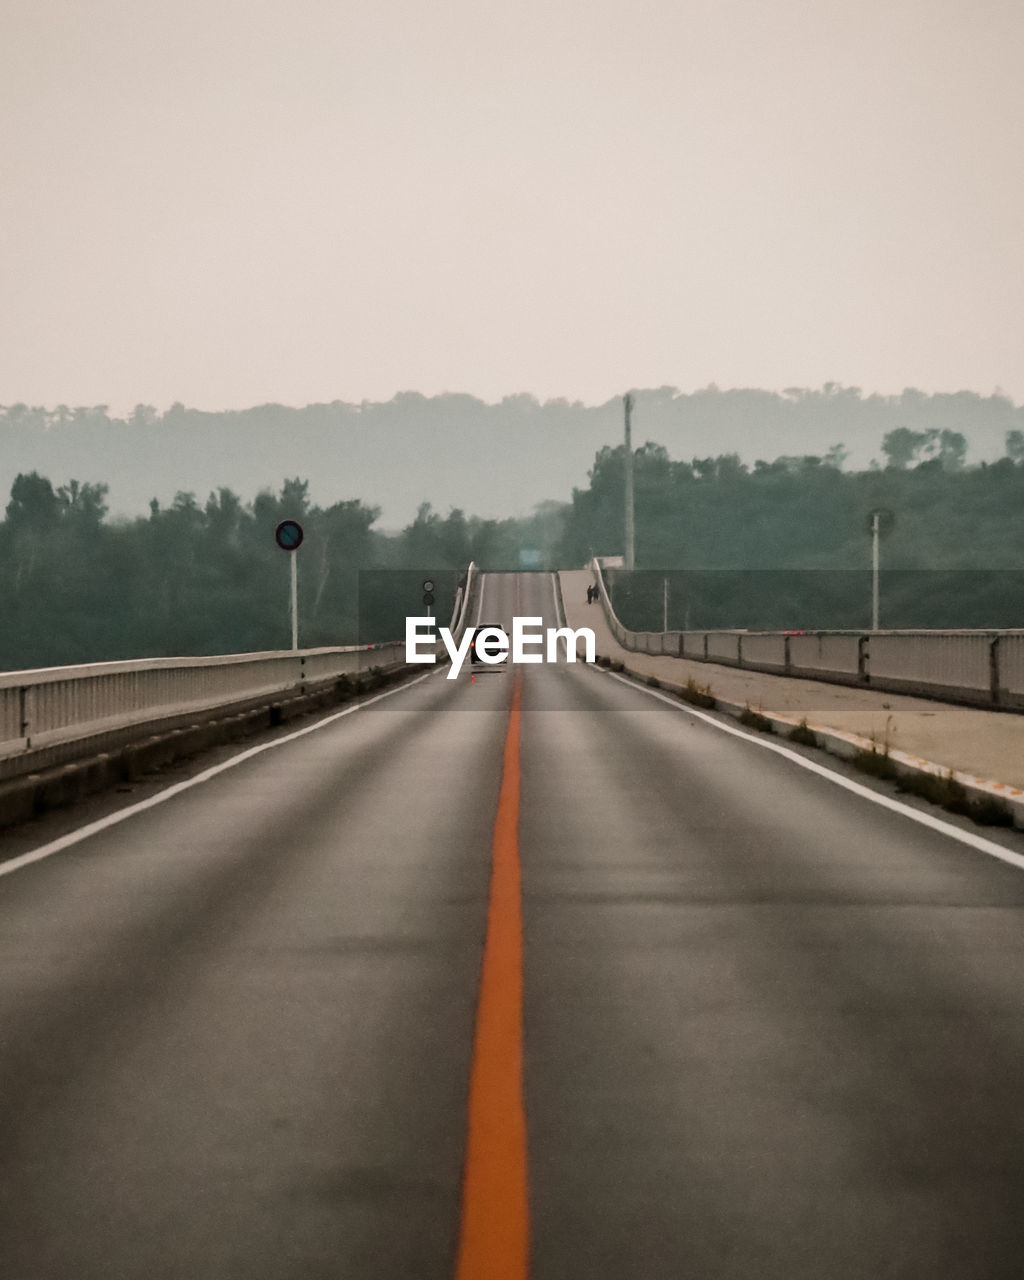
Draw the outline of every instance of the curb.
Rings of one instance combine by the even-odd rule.
[[[884,754],[892,766],[894,779],[930,776],[941,779],[951,779],[962,787],[971,803],[1000,803],[1008,812],[1015,828],[1024,830],[1024,790],[1005,784],[963,773],[890,747]],[[816,736],[818,748],[850,762],[862,752],[878,752],[878,742],[841,730],[801,721],[784,713],[759,711],[756,713],[771,725],[772,732],[785,740],[789,731],[802,723]],[[622,673],[643,684],[680,695],[685,691],[685,685],[657,677],[649,677],[623,663]],[[715,696],[713,709],[738,720],[751,707]],[[651,680],[657,680],[656,684],[647,684]]]

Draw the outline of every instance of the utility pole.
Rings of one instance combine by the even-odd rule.
[[[876,633],[879,628],[879,535],[880,511],[875,511],[871,513],[872,533],[872,619],[871,630]]]
[[[634,494],[633,453],[631,439],[631,415],[633,404],[632,395],[627,393],[624,398],[625,420],[625,448],[624,452],[625,474],[625,537],[624,566],[627,570],[632,570],[634,566],[635,536],[634,513]]]
[[[869,513],[867,528],[872,540],[872,606],[871,629],[874,633],[879,630],[879,546],[880,538],[889,535],[895,523],[895,514],[887,508],[877,508]]]
[[[663,579],[663,632],[667,632],[669,628],[668,625],[668,596],[669,592],[667,575]]]

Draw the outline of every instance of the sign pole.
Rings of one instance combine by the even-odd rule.
[[[283,520],[275,528],[275,540],[280,548],[288,553],[290,558],[290,597],[291,647],[293,652],[298,650],[297,570],[297,551],[303,540],[304,534],[301,524],[294,520]]]
[[[290,601],[291,623],[291,647],[293,651],[298,651],[298,625],[297,602],[297,556],[293,553],[290,557]]]

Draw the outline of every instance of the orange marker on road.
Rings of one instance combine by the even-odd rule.
[[[456,1280],[527,1280],[529,1263],[529,1232],[526,1124],[523,1091],[523,957],[521,877],[518,842],[520,794],[520,746],[521,673],[516,674],[504,751],[503,770],[493,837],[492,877],[470,1081],[467,1144]]]

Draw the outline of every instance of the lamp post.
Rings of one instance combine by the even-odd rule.
[[[633,397],[628,393],[624,398],[625,419],[624,423],[625,505],[625,536],[624,567],[628,570],[634,569],[634,547],[635,543],[633,454],[631,439],[631,414],[633,406]]]
[[[879,539],[891,532],[895,522],[894,512],[887,508],[876,508],[870,512],[868,519],[868,530],[872,538],[872,599],[871,630],[876,633],[879,629]]]
[[[880,513],[876,511],[871,513],[872,527],[872,621],[871,628],[874,633],[879,629],[879,592],[878,587],[879,565],[879,531]]]

